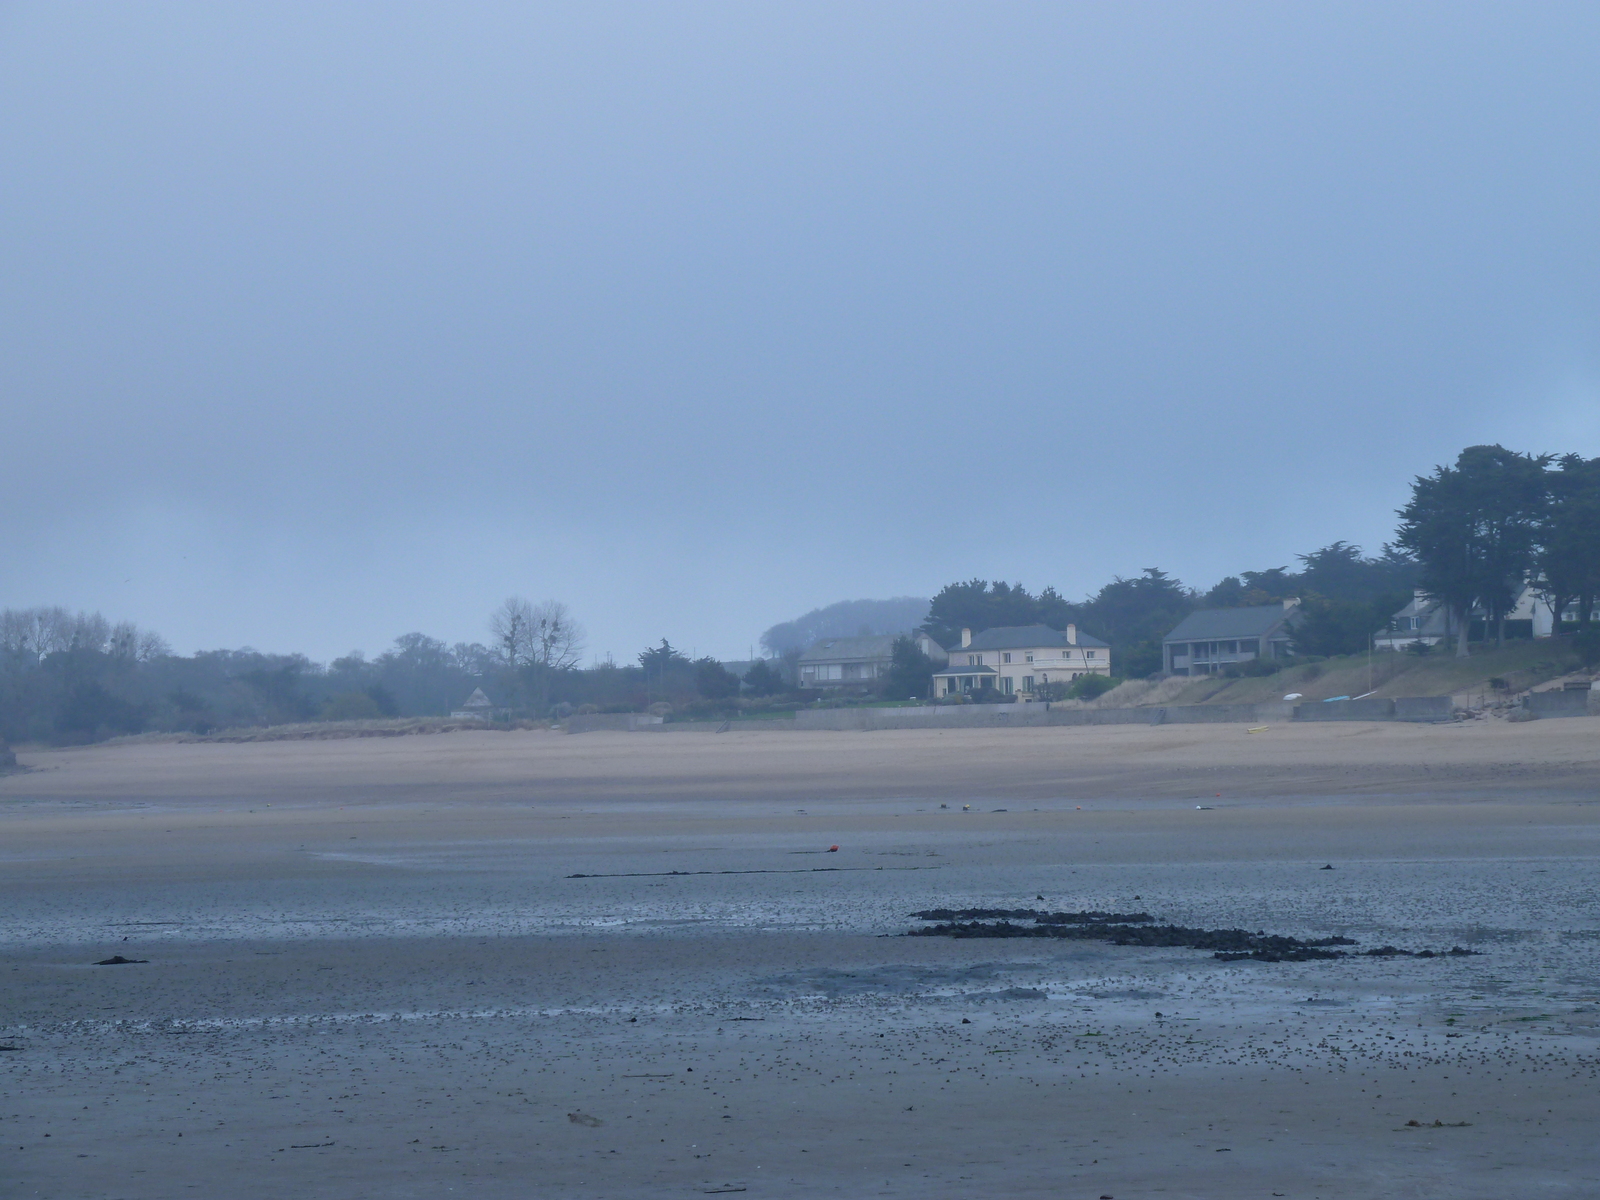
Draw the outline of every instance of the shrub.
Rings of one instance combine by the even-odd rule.
[[[365,690],[334,694],[324,705],[320,717],[326,721],[343,721],[377,719],[384,715],[378,703]]]
[[[1268,658],[1257,657],[1246,661],[1239,665],[1238,671],[1241,676],[1250,677],[1264,677],[1278,673],[1282,668],[1282,664],[1276,660]]]
[[[1121,681],[1100,674],[1084,674],[1072,682],[1067,689],[1067,696],[1072,699],[1091,700],[1097,698],[1113,688]]]
[[[1600,662],[1600,629],[1591,629],[1578,635],[1572,640],[1580,661],[1584,667],[1592,667]]]

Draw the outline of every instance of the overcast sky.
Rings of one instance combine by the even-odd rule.
[[[766,626],[837,599],[931,593],[953,578],[999,577],[1076,596],[1153,565],[1198,586],[1345,538],[1377,551],[1412,478],[1475,442],[1600,455],[1600,7],[1588,4],[660,4],[292,4],[0,4],[0,607],[60,603],[154,626],[182,650],[247,645],[326,658],[416,629],[450,640],[484,640],[487,613],[508,594],[564,599],[589,630],[590,653],[628,658],[662,636],[697,652],[742,658]]]

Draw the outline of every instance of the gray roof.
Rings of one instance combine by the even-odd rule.
[[[1109,644],[1078,629],[1076,643],[1069,643],[1065,634],[1041,624],[1015,627],[994,627],[975,634],[969,647],[957,645],[949,648],[951,654],[967,650],[1002,650],[1038,647],[1064,647],[1070,645],[1092,648],[1106,648]]]
[[[829,638],[820,639],[801,654],[799,662],[823,662],[862,660],[889,659],[892,655],[892,649],[896,635],[876,635],[870,636]]]
[[[1198,610],[1188,615],[1164,638],[1164,642],[1198,640],[1210,640],[1265,636],[1274,632],[1298,610],[1294,608],[1285,609],[1282,603],[1262,606]]]
[[[480,687],[475,689],[462,706],[463,709],[475,708],[492,708],[493,704]]]
[[[990,674],[997,674],[994,667],[983,665],[969,665],[965,666],[951,666],[940,669],[933,673],[937,676],[960,676]]]
[[[1449,615],[1443,603],[1424,595],[1414,597],[1412,601],[1392,615],[1389,629],[1379,631],[1376,636],[1387,639],[1445,635],[1449,630]],[[1399,628],[1400,622],[1417,617],[1423,618],[1421,627],[1416,629]]]

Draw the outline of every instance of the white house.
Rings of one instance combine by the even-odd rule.
[[[942,697],[994,688],[1004,695],[1026,699],[1050,683],[1067,683],[1085,674],[1110,675],[1111,667],[1109,644],[1082,632],[1070,623],[1064,633],[1042,625],[989,628],[974,636],[970,629],[962,629],[961,644],[948,649],[948,665],[934,672],[934,696]]]
[[[1419,589],[1414,592],[1413,599],[1392,617],[1389,628],[1376,634],[1373,641],[1376,649],[1400,650],[1416,643],[1432,646],[1454,642],[1459,619],[1442,604]],[[1531,585],[1525,585],[1519,590],[1514,604],[1506,619],[1507,638],[1548,638],[1554,633],[1553,614],[1548,601]],[[1484,612],[1474,609],[1469,636],[1470,640],[1488,640],[1498,636],[1498,625],[1486,628]],[[1577,623],[1581,615],[1575,603],[1569,605],[1562,618],[1566,623]],[[1592,616],[1600,621],[1600,610]]]

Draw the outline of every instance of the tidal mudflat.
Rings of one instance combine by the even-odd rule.
[[[140,744],[21,754],[30,772],[0,779],[0,878],[6,915],[1,990],[0,1144],[5,1194],[48,1197],[648,1197],[746,1192],[752,1196],[1475,1197],[1600,1195],[1600,722],[1576,719],[1511,725],[1113,728],[815,734],[472,734],[316,743]],[[904,936],[946,923],[1049,928],[1052,914],[1098,914],[1134,928],[1221,932],[1337,951],[1337,957],[1259,954],[1194,937]]]

